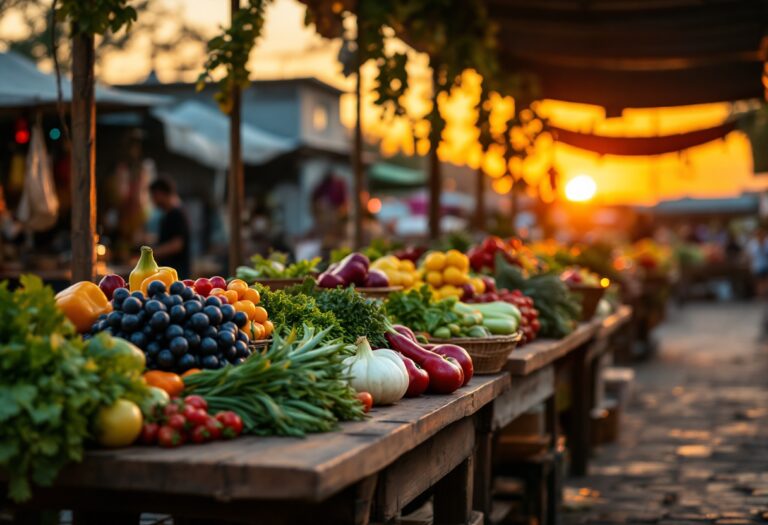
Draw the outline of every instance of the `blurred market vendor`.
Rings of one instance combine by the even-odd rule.
[[[176,190],[173,182],[165,178],[159,178],[149,185],[150,196],[153,203],[160,211],[162,215],[159,222],[159,228],[157,241],[153,247],[155,258],[160,266],[171,266],[176,269],[180,278],[189,278],[191,266],[190,247],[190,229],[188,219]]]

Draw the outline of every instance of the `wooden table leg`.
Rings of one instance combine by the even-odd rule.
[[[492,495],[492,469],[493,435],[492,431],[493,417],[493,403],[482,409],[476,416],[476,446],[474,460],[474,471],[473,508],[483,513],[487,520],[490,516]]]
[[[473,471],[473,459],[471,455],[461,463],[435,485],[434,508],[434,525],[465,525],[469,523],[472,515]]]
[[[591,367],[586,358],[587,348],[583,346],[575,352],[571,374],[572,396],[571,411],[568,447],[571,453],[571,474],[578,476],[586,475],[588,467],[591,409],[590,405],[591,391],[593,383],[591,376]]]

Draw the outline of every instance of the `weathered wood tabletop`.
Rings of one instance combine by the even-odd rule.
[[[549,339],[538,339],[511,353],[505,366],[505,370],[514,376],[526,376],[556,361],[593,338],[600,326],[601,320],[594,320],[587,323],[582,323],[570,334],[562,339],[557,340]]]
[[[472,415],[495,398],[510,385],[506,373],[488,376],[476,376],[469,384],[450,395],[404,399],[394,406],[373,408],[368,420],[341,424],[339,431],[300,438],[272,437],[245,437],[237,440],[168,449],[153,447],[134,447],[111,451],[105,450],[89,452],[82,464],[71,466],[59,477],[58,486],[72,488],[98,488],[103,490],[134,491],[187,495],[203,495],[221,500],[300,500],[314,502],[321,501],[389,465],[400,456],[413,449],[450,424]]]

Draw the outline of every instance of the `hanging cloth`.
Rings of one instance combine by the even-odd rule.
[[[52,174],[51,165],[46,149],[41,120],[37,119],[32,131],[30,145],[27,158],[26,168],[23,191],[17,211],[18,218],[29,231],[46,231],[56,224],[59,208],[59,203]]]

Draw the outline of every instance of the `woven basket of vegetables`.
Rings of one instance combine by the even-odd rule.
[[[386,287],[359,287],[355,289],[363,295],[368,298],[375,299],[386,299],[390,293],[401,291],[404,288],[401,286],[390,286]]]
[[[293,286],[301,284],[304,280],[304,276],[299,278],[260,278],[255,280],[255,282],[260,284],[273,290],[281,290]]]
[[[453,344],[464,348],[472,358],[475,374],[493,374],[502,370],[510,353],[515,349],[518,343],[522,338],[522,331],[515,334],[473,338],[455,338],[445,339],[429,338],[430,343],[441,344]]]
[[[581,322],[589,322],[595,315],[598,305],[605,292],[605,288],[601,286],[595,286],[572,284],[568,284],[569,290],[579,297],[581,304]]]

